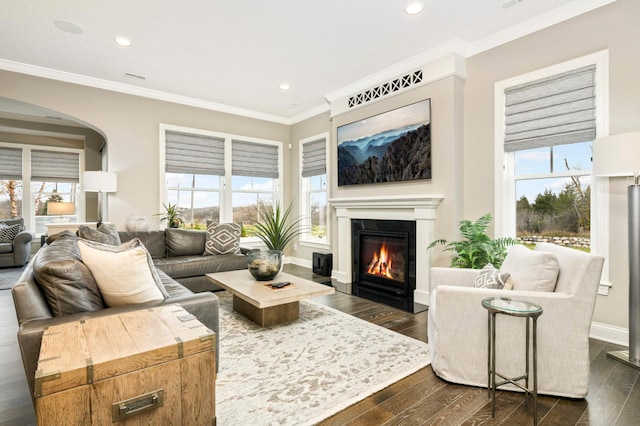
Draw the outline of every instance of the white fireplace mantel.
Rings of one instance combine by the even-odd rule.
[[[332,277],[338,281],[350,285],[352,281],[352,260],[351,219],[405,220],[416,222],[416,289],[414,293],[414,301],[428,306],[429,288],[429,258],[427,252],[427,245],[434,240],[434,228],[437,209],[444,197],[440,195],[407,195],[400,196],[337,198],[329,199],[329,203],[335,210],[338,222],[338,244],[334,246],[334,261]]]

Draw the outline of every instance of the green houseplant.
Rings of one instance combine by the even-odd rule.
[[[255,228],[255,235],[263,241],[269,250],[276,250],[283,251],[292,240],[304,232],[304,228],[301,224],[304,218],[293,218],[292,215],[293,202],[284,210],[278,201],[274,205],[260,202],[258,206],[258,213],[259,221],[254,224]]]
[[[466,220],[462,220],[458,227],[460,234],[464,239],[460,241],[455,241],[449,242],[443,239],[439,239],[432,242],[427,248],[428,250],[438,245],[444,245],[444,251],[449,251],[454,252],[450,266],[456,268],[461,268],[482,269],[485,265],[489,263],[493,264],[495,268],[499,268],[504,260],[507,247],[511,245],[518,244],[517,240],[507,237],[492,239],[486,234],[486,232],[492,220],[491,214],[486,214],[473,222]]]
[[[169,228],[177,228],[184,224],[183,216],[183,212],[179,209],[177,204],[166,203],[166,206],[163,202],[163,206],[166,212],[162,213],[155,214],[155,216],[160,216],[160,223],[167,221]]]

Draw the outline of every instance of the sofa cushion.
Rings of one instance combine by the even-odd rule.
[[[535,291],[554,291],[556,285],[559,272],[559,263],[556,255],[552,253],[543,251],[534,251],[529,249],[522,245],[514,245],[509,250],[501,267],[502,271],[510,273],[514,290]]]
[[[238,223],[214,223],[209,224],[207,228],[207,236],[203,255],[237,254],[241,254],[240,247],[240,240],[242,229],[242,225]]]
[[[165,239],[165,230],[157,230],[155,231],[125,232],[123,231],[119,232],[122,244],[135,238],[139,239],[140,241],[145,247],[153,259],[160,258],[164,258],[167,254]]]
[[[10,243],[0,243],[0,254],[5,253],[12,253],[13,251],[13,245]]]
[[[205,242],[207,234],[203,231],[168,228],[165,231],[166,244],[167,250],[167,256],[171,257],[180,256],[202,255],[205,249]]]
[[[121,242],[119,235],[114,224],[108,224],[102,223],[96,230],[84,225],[78,225],[78,236],[83,239],[97,242],[114,246],[119,246]]]
[[[168,296],[156,271],[149,253],[138,239],[134,239],[117,247],[86,240],[79,240],[79,246],[83,261],[93,273],[103,298],[107,306],[116,307],[147,302],[164,300]]]
[[[474,282],[474,287],[479,288],[504,289],[508,290],[513,287],[509,281],[510,273],[496,269],[491,263],[487,263],[478,274]]]
[[[210,273],[244,269],[247,269],[247,257],[244,255],[226,255],[206,256],[199,255],[195,256],[188,256],[159,259],[154,259],[155,266],[175,279],[200,276]]]
[[[90,312],[104,309],[104,304],[96,282],[90,270],[82,263],[77,238],[71,231],[65,231],[49,237],[46,245],[39,250],[33,261],[34,278],[44,294],[53,316],[60,316],[83,312]]]

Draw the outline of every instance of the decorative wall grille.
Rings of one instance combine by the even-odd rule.
[[[350,108],[361,105],[367,102],[383,97],[387,95],[412,86],[422,82],[423,78],[422,70],[418,70],[413,72],[360,93],[353,96],[348,99],[348,107]]]

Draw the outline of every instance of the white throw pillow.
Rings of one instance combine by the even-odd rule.
[[[113,246],[86,240],[79,240],[78,242],[83,263],[87,266],[93,275],[106,305],[110,307],[116,307],[155,301],[165,300],[166,294],[162,292],[163,286],[147,251],[140,241],[136,238],[119,246]]]
[[[555,254],[549,252],[539,251],[533,251],[522,245],[514,245],[509,250],[506,257],[501,266],[501,271],[508,272],[511,274],[510,280],[513,285],[513,290],[536,291],[542,291],[553,292],[556,285],[559,272],[559,263]]]

